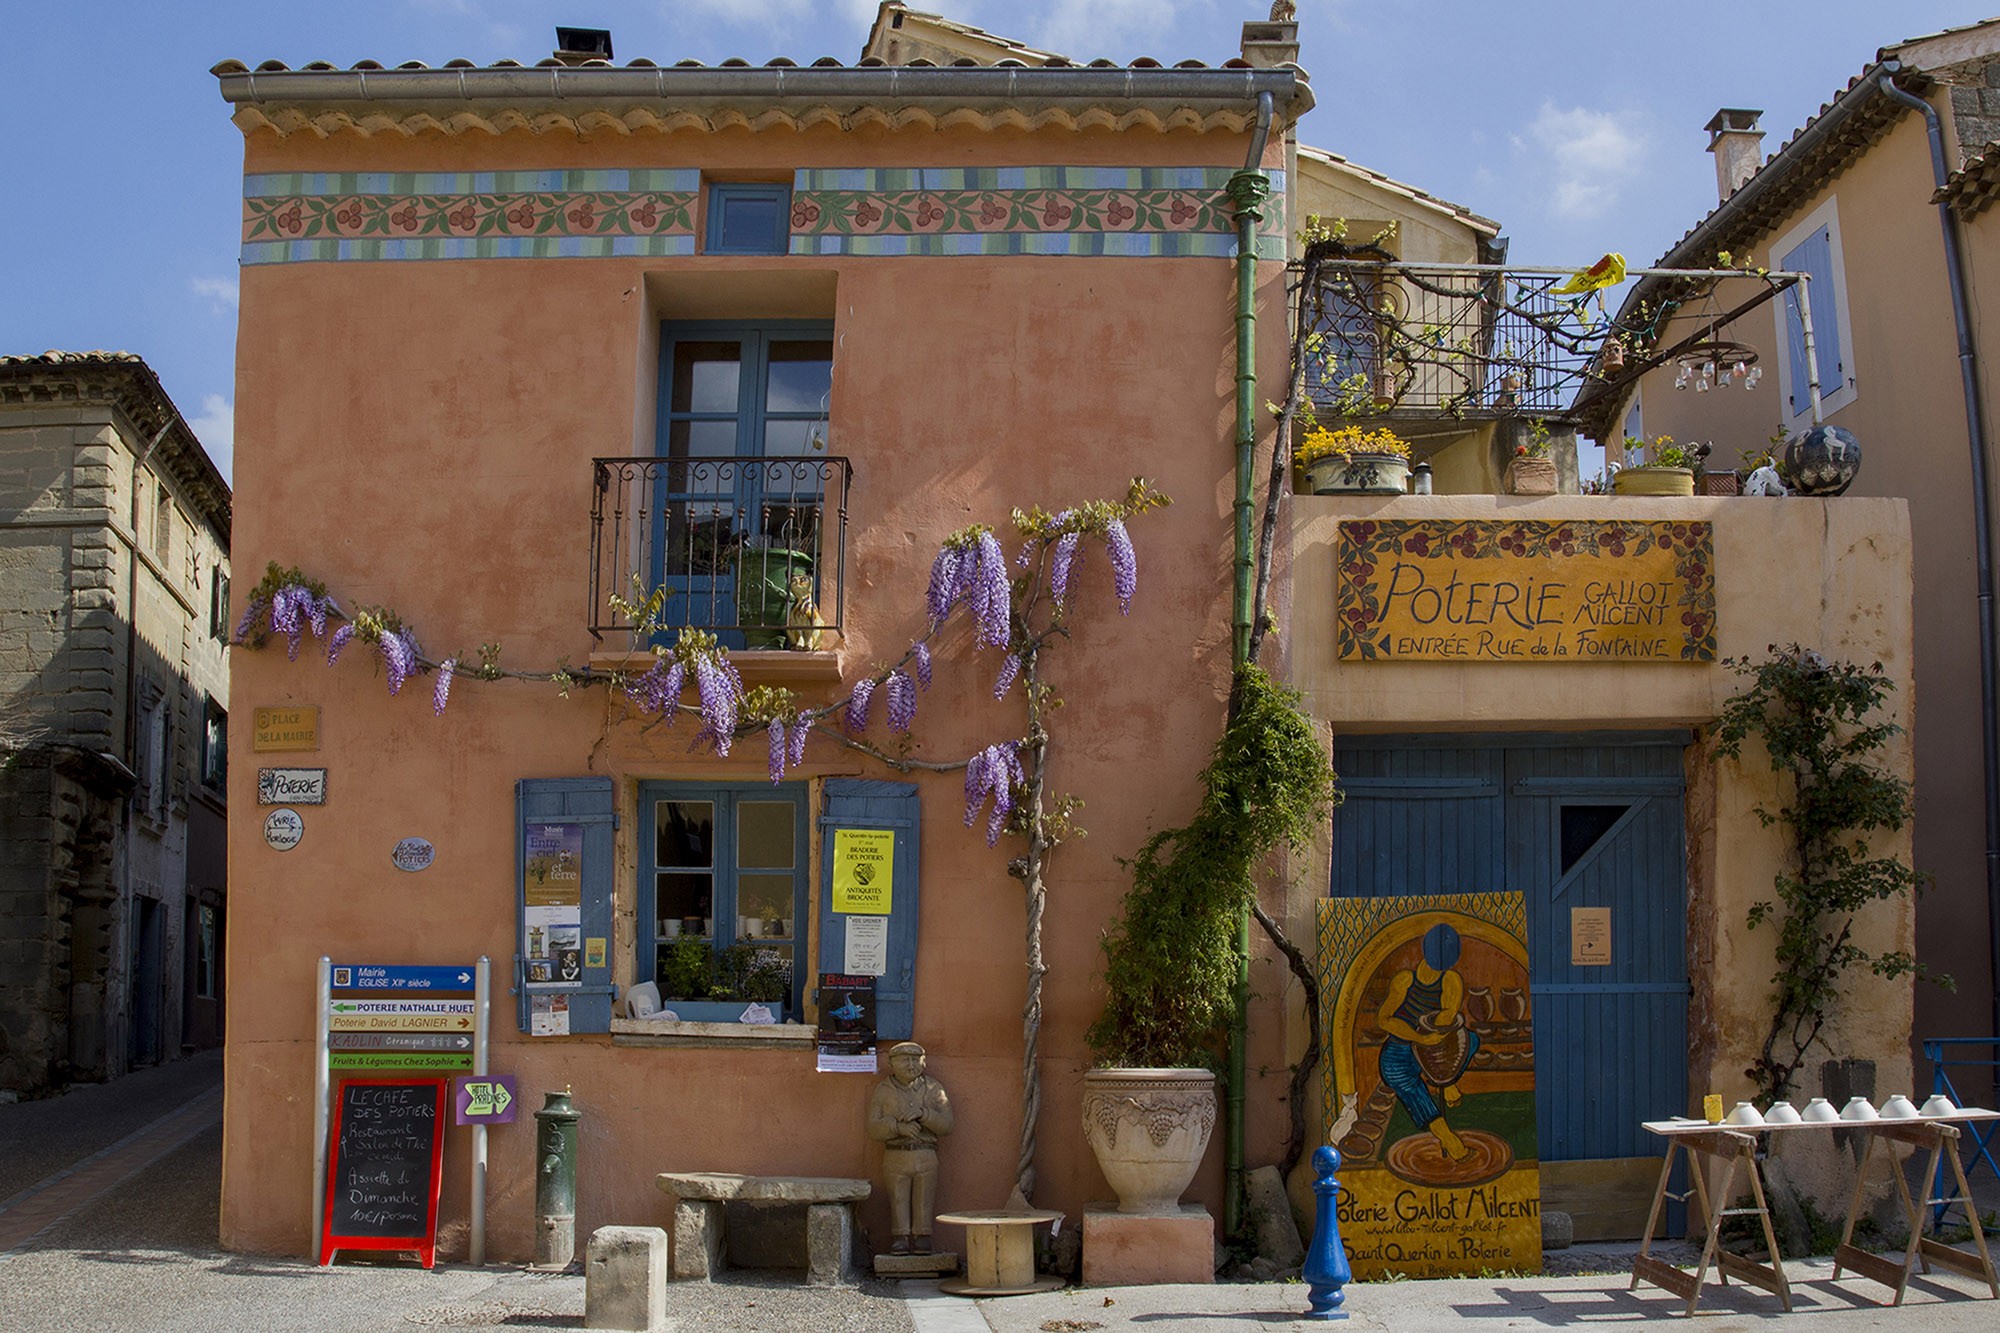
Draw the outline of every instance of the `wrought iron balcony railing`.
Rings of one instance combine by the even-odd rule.
[[[1390,415],[1488,419],[1528,416],[1570,421],[1625,383],[1682,351],[1718,344],[1731,323],[1798,282],[1804,275],[1753,269],[1620,269],[1619,277],[1654,281],[1649,299],[1625,302],[1614,313],[1603,295],[1576,281],[1590,271],[1496,265],[1401,262],[1378,248],[1323,242],[1310,246],[1294,268],[1294,353],[1306,403],[1323,419]],[[1727,309],[1715,298],[1720,283],[1741,278],[1755,284],[1748,299]],[[1660,338],[1670,317],[1694,314],[1684,339],[1664,348]]]
[[[851,463],[842,457],[642,458],[594,459],[590,552],[590,632],[598,639],[640,630],[613,598],[638,603],[657,587],[664,593],[658,629],[668,640],[683,626],[714,632],[734,648],[805,649],[827,645],[844,623],[844,570]]]

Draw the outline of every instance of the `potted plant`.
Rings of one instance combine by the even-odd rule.
[[[1628,435],[1624,441],[1628,460],[1636,456],[1643,461],[1630,462],[1612,477],[1614,494],[1646,496],[1693,496],[1695,454],[1689,449],[1675,444],[1671,436],[1662,435],[1649,442]]]
[[[1540,418],[1529,421],[1529,438],[1516,446],[1505,473],[1506,492],[1515,495],[1553,495],[1558,491],[1558,476],[1554,462],[1550,457],[1549,432]]]
[[[685,1022],[738,1022],[747,1003],[760,1003],[781,1007],[790,997],[789,962],[783,952],[740,943],[713,953],[707,939],[681,936],[668,943],[655,970],[663,1004]]]
[[[1314,494],[1360,493],[1369,494],[1404,494],[1411,460],[1408,445],[1387,428],[1370,429],[1352,425],[1332,429],[1315,423],[1295,450],[1295,464],[1305,472]]]

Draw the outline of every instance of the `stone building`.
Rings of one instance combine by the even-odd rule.
[[[73,1081],[100,1080],[222,1041],[222,954],[225,878],[229,488],[147,364],[131,353],[52,353],[0,357],[0,1090],[31,1092]]]

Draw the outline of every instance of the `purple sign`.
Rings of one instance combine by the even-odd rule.
[[[511,1123],[515,1120],[516,1076],[487,1074],[455,1077],[455,1124],[460,1126],[476,1124],[490,1125]]]

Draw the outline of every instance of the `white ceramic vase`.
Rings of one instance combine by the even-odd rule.
[[[1178,1210],[1180,1195],[1191,1182],[1208,1145],[1217,1116],[1214,1074],[1198,1069],[1099,1068],[1086,1072],[1082,1111],[1085,1136],[1106,1179],[1117,1196],[1121,1214],[1172,1214]]]

